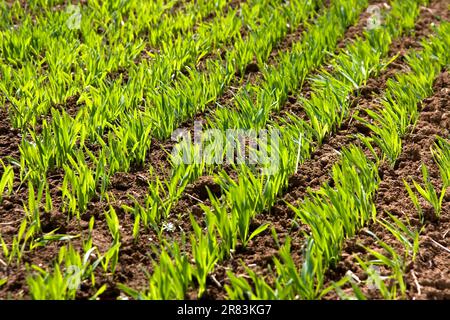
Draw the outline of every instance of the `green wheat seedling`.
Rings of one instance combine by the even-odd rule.
[[[164,215],[165,211],[161,209],[164,205],[164,201],[160,197],[158,191],[156,191],[148,194],[145,201],[145,206],[141,205],[137,199],[130,197],[134,204],[134,206],[123,205],[122,208],[125,212],[133,214],[135,220],[133,228],[133,236],[136,242],[138,239],[141,225],[145,228],[151,228],[159,234],[161,234],[160,222]],[[149,190],[155,190],[150,188]]]
[[[289,294],[291,299],[306,299],[310,300],[315,299],[319,299],[322,295],[323,291],[322,289],[324,281],[324,263],[323,258],[316,245],[314,239],[311,237],[307,239],[303,254],[304,254],[304,261],[300,269],[297,268],[290,252],[290,245],[282,247],[280,250],[280,260],[276,259],[274,260],[277,271],[284,284],[285,290],[287,289],[291,292]]]
[[[437,137],[437,140],[431,150],[435,162],[438,166],[440,171],[441,177],[443,184],[443,188],[447,188],[450,187],[450,142],[442,137]]]
[[[366,120],[357,116],[353,117],[368,127],[374,134],[370,137],[364,137],[360,136],[360,139],[368,146],[374,143],[381,149],[382,153],[388,160],[392,168],[402,151],[401,137],[397,130],[397,123],[388,113],[381,115],[371,110],[365,110],[372,120]],[[375,120],[375,124],[371,123]]]
[[[442,206],[446,191],[446,189],[444,186],[440,191],[437,191],[430,179],[428,169],[423,163],[421,167],[422,175],[422,180],[423,186],[414,180],[413,179],[413,184],[417,192],[431,205],[434,210],[434,214],[437,219],[439,219],[442,211]],[[415,195],[410,186],[405,180],[404,182],[405,186],[410,197],[414,205],[419,212],[419,216],[423,222],[423,210],[416,195]]]
[[[47,80],[51,83],[51,87],[46,87],[45,90],[41,90],[31,94],[30,91],[32,91],[32,84],[35,82],[33,78],[37,77],[31,73],[20,74],[21,77],[27,76],[30,80],[26,87],[22,88],[21,94],[26,94],[28,98],[32,99],[38,95],[38,100],[27,103],[22,110],[22,112],[25,108],[28,113],[45,113],[40,110],[49,110],[48,105],[50,104],[48,100],[51,100],[54,104],[61,100],[61,98],[54,98],[53,95],[50,97],[42,97],[40,93],[45,93],[51,95],[55,89],[56,90],[66,93],[65,86],[68,86],[71,81],[66,78],[60,81],[56,81],[53,77],[53,73],[50,71],[49,77],[41,76],[39,77],[39,81],[36,82],[40,83]],[[47,52],[47,58],[49,66],[51,71],[58,73],[59,70],[64,69],[65,72],[67,69],[71,70],[72,65],[76,72],[81,68],[76,68],[72,62],[72,61],[77,60],[75,56],[86,48],[82,46],[78,46],[75,51],[71,45],[65,47],[64,44],[66,43],[62,43],[62,45],[59,45],[56,50],[52,47],[48,48],[49,52]],[[68,126],[63,126],[57,114],[52,111],[52,123],[56,123],[55,134],[55,139],[59,140],[57,146],[59,151],[56,155],[56,160],[58,161],[60,155],[64,160],[65,152],[70,151],[70,147],[73,140],[71,139],[65,139],[71,136],[70,130],[66,130]],[[92,37],[92,33],[88,31],[90,28],[82,28],[82,33],[87,32],[90,34],[84,34],[87,46],[90,44],[92,45],[94,44],[90,42],[100,40],[101,45],[101,37]],[[51,167],[53,160],[53,155],[46,153],[48,155],[48,158],[44,160],[40,166],[41,167],[40,172],[46,172],[47,168]],[[207,16],[208,12],[203,6],[199,12],[197,7],[190,8],[196,13],[201,12]],[[92,60],[87,59],[86,63],[93,61],[98,63],[102,59],[90,59]],[[45,30],[41,30],[38,26],[39,35],[43,35],[46,34]],[[96,76],[98,75],[99,70],[95,70],[89,69],[93,71],[91,75]],[[27,41],[18,41],[17,44],[25,43],[29,43],[30,39],[28,36]],[[51,45],[58,45],[58,40],[54,41],[52,37]],[[26,70],[32,70],[33,66],[26,65]],[[138,156],[135,157],[139,160],[143,158],[141,155],[141,151]],[[213,8],[212,4],[206,4],[206,8]],[[35,27],[30,25],[25,24],[24,29],[32,27]],[[40,104],[46,102],[47,106],[42,108]],[[148,13],[147,10],[149,6],[143,7],[144,11]],[[44,149],[47,150],[53,150],[49,146]],[[61,51],[67,51],[67,54],[61,54]],[[85,83],[84,88],[88,88],[88,83]],[[105,16],[102,16],[103,18],[111,14],[107,12]],[[25,118],[24,124],[25,123],[31,122],[26,119]],[[114,38],[114,43],[118,41],[118,38]],[[146,137],[149,135],[140,135],[140,137]],[[167,33],[168,29],[164,29],[164,33]],[[39,106],[36,108],[31,108],[35,106],[35,104]],[[83,139],[81,136],[81,144],[83,144]],[[39,152],[38,154],[44,155],[45,153]],[[79,99],[80,104],[84,99]],[[79,124],[79,119],[76,119],[77,124]],[[142,14],[143,10],[140,10],[138,12]],[[111,58],[111,54],[108,52],[109,58]],[[18,60],[28,60],[29,59],[22,59],[23,57]],[[59,92],[56,96],[62,96]],[[37,44],[42,45],[38,40]],[[67,123],[67,119],[64,119],[64,122]],[[33,62],[33,58],[28,61]],[[221,6],[225,5],[222,1]],[[47,21],[44,19],[39,22]],[[133,28],[128,31],[134,31]],[[114,12],[115,15],[120,13]],[[28,49],[33,48],[31,45]],[[125,49],[122,45],[120,48]],[[45,18],[53,18],[52,16]],[[227,37],[226,33],[223,37]],[[113,39],[111,38],[108,40],[112,41]],[[89,90],[93,90],[93,88],[89,88]],[[18,125],[20,128],[24,126]],[[58,148],[61,147],[62,152]],[[138,43],[138,46],[143,46]],[[62,130],[57,130],[58,127]],[[16,101],[11,102],[15,104]],[[187,19],[191,22],[190,18]],[[90,14],[88,18],[91,18]],[[23,48],[24,51],[27,48]],[[89,58],[93,58],[91,55]],[[98,69],[97,67],[92,69]],[[8,74],[10,72],[4,72]],[[11,88],[10,91],[14,91]],[[21,105],[25,105],[22,102]],[[74,34],[69,34],[72,36]],[[118,51],[114,53],[119,53]],[[134,56],[137,54],[133,54]],[[116,19],[117,17],[113,18]],[[133,4],[136,5],[136,3]],[[204,33],[207,34],[207,32]],[[89,80],[86,81],[89,82]],[[5,82],[8,83],[8,81]],[[17,120],[17,118],[14,119]],[[44,127],[45,130],[45,124]]]
[[[0,242],[2,250],[3,255],[7,260],[8,265],[14,264],[20,265],[23,256],[26,251],[27,253],[27,248],[33,248],[33,241],[36,234],[36,224],[29,225],[28,219],[23,219],[19,226],[17,234],[13,238],[10,244],[5,243],[4,239],[0,236]]]
[[[216,228],[216,232],[220,238],[220,260],[223,260],[230,256],[235,250],[238,241],[237,224],[237,217],[229,214],[227,208],[223,206],[220,200],[218,199],[208,190],[209,198],[211,202],[211,206],[207,206],[203,204],[200,205],[204,212],[206,217],[206,222],[209,230]]]
[[[279,296],[277,291],[271,288],[264,279],[254,271],[243,264],[246,273],[249,277],[252,282],[253,286],[245,279],[235,275],[231,271],[227,272],[228,277],[230,281],[230,285],[225,285],[225,289],[227,292],[227,298],[230,300],[255,300],[259,299],[264,300],[276,300]]]
[[[105,162],[105,157],[103,152],[97,159],[91,152],[86,151],[86,155],[82,150],[77,150],[75,157],[68,156],[68,160],[69,164],[63,166],[65,173],[63,183],[61,189],[64,202],[63,210],[68,210],[70,214],[76,215],[79,219],[79,214],[85,212],[88,204],[91,199],[98,194],[98,190],[100,190],[100,198],[102,199],[108,186],[110,173],[107,168]],[[91,169],[91,166],[95,166],[95,169]]]
[[[0,158],[0,163],[2,167],[2,172],[0,180],[0,204],[2,203],[3,199],[3,197],[5,194],[9,196],[13,191],[14,177],[14,171],[12,166],[10,165],[5,165],[3,161]]]
[[[95,248],[92,248],[82,256],[74,249],[72,245],[61,247],[57,258],[54,263],[52,271],[48,271],[36,265],[32,265],[29,269],[30,273],[27,278],[27,282],[32,299],[39,300],[62,300],[75,299],[80,285],[83,282],[94,276],[93,273],[95,266],[90,263],[90,258],[91,254]],[[96,291],[95,298],[99,295],[106,289],[106,284]]]
[[[48,192],[48,186],[42,185],[38,188],[37,196],[33,185],[29,182],[28,191],[28,205],[24,204],[24,210],[28,220],[30,221],[30,226],[34,229],[33,233],[37,232],[41,232],[40,213],[40,209],[39,207],[42,200],[44,191],[46,192],[47,203],[51,202],[51,198]],[[46,208],[50,210],[51,206],[50,207],[46,206]]]
[[[94,216],[92,216],[89,221],[88,226],[88,232],[87,236],[83,236],[82,239],[82,247],[84,252],[88,252],[93,246],[93,241],[92,236],[94,228],[95,220]]]
[[[418,195],[415,193],[409,184],[405,179],[403,182],[409,196],[409,197],[417,211],[418,211],[418,215],[421,222],[423,223],[425,222],[425,218],[424,211],[421,204],[420,203]]]
[[[423,229],[418,230],[414,229],[409,223],[409,220],[405,223],[395,216],[389,213],[388,212],[389,219],[384,218],[378,221],[381,225],[395,237],[398,242],[402,244],[405,250],[405,260],[410,260],[414,262],[416,258],[419,251],[419,236]]]
[[[403,289],[405,285],[402,270],[403,262],[394,249],[386,245],[391,254],[387,256],[370,249],[366,249],[378,260],[373,260],[366,262],[357,256],[354,256],[357,262],[367,275],[366,283],[374,289],[378,291],[385,300],[394,300],[398,298],[397,290],[398,290],[396,285],[389,286],[386,282],[386,280],[391,278],[395,279],[396,278],[401,280],[401,286]],[[379,265],[383,265],[390,269],[393,275],[391,277],[387,276],[382,276],[379,271]],[[357,287],[355,284],[353,291]]]
[[[58,234],[56,233],[57,229],[55,229],[47,233],[42,234],[39,236],[34,238],[29,247],[31,252],[31,250],[33,250],[38,247],[44,247],[50,243],[50,242],[63,241],[69,241],[80,237],[82,235],[78,234],[77,235],[63,234]]]

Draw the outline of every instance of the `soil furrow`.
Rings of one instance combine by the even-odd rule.
[[[4,107],[0,107],[0,158],[6,166],[12,163],[15,175],[14,191],[11,195],[3,197],[3,201],[0,204],[0,235],[7,239],[7,235],[16,231],[16,227],[20,224],[20,220],[23,216],[22,202],[23,198],[22,193],[27,192],[25,187],[18,188],[20,187],[18,175],[19,167],[11,161],[19,161],[20,157],[20,152],[19,147],[22,139],[19,130],[12,127],[6,106]],[[0,180],[3,173],[3,168],[0,163]]]
[[[4,159],[6,157],[10,157],[18,160],[20,156],[19,147],[21,140],[21,136],[18,130],[13,128],[9,120],[9,116],[8,113],[7,108],[8,107],[4,106],[0,108],[0,159]]]

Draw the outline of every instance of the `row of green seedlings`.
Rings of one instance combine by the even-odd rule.
[[[397,75],[394,80],[388,80],[386,92],[383,98],[382,107],[377,113],[376,124],[365,123],[372,131],[371,137],[359,136],[360,140],[369,150],[375,161],[369,160],[360,149],[353,147],[343,153],[343,160],[332,168],[333,184],[327,183],[318,191],[310,191],[308,197],[297,206],[291,206],[301,221],[311,229],[306,246],[302,268],[297,270],[290,255],[289,240],[280,250],[280,259],[275,259],[276,273],[276,281],[274,286],[270,286],[253,271],[247,268],[250,277],[253,281],[253,287],[246,280],[230,273],[231,286],[226,287],[230,298],[319,298],[328,293],[333,287],[324,288],[324,271],[338,262],[344,239],[353,235],[371,219],[376,220],[376,212],[373,199],[379,180],[377,171],[380,163],[386,161],[394,165],[399,155],[392,159],[392,148],[384,149],[383,142],[379,139],[380,127],[384,131],[393,130],[392,135],[402,137],[414,127],[420,111],[417,106],[420,101],[431,95],[433,82],[441,69],[449,64],[450,56],[445,49],[450,43],[449,31],[450,24],[443,22],[437,30],[437,34],[422,42],[423,51],[414,51],[406,56],[411,72]],[[405,297],[406,289],[404,279],[407,263],[403,257],[387,244],[379,240],[378,242],[387,252],[387,256],[373,250],[368,251],[375,256],[375,260],[367,263],[360,260],[361,266],[372,276],[372,280],[385,298]],[[400,241],[407,247],[406,256],[414,259],[418,249],[418,231],[411,230],[403,223],[391,215],[392,224],[385,220],[381,223],[397,238],[406,237]],[[393,272],[386,280],[391,281],[389,287],[373,269],[372,265],[383,265]],[[438,147],[435,152],[438,156],[437,161],[447,164],[444,152]],[[344,171],[345,163],[351,158],[355,159],[351,166],[353,171]],[[424,198],[429,199],[429,192],[435,193],[435,191],[420,192]],[[373,144],[380,148],[382,155],[376,154]],[[444,182],[448,168],[442,168]],[[366,185],[352,180],[370,181]],[[391,123],[392,118],[395,125],[388,127],[384,123]],[[359,158],[355,156],[350,157],[352,153],[359,154]],[[357,296],[361,297],[362,292],[357,290]],[[357,203],[356,209],[352,203]]]
[[[4,195],[10,196],[11,195],[13,191],[14,181],[14,170],[12,165],[5,164],[3,160],[1,158],[0,161],[1,166],[0,177],[0,204],[2,203]]]
[[[123,119],[128,119],[126,126],[113,128],[108,139],[110,141],[108,145],[97,135],[103,150],[97,158],[87,149],[83,152],[82,147],[87,139],[90,131],[95,129],[88,129],[82,124],[83,114],[79,114],[74,120],[67,114],[52,110],[52,120],[50,124],[44,121],[42,127],[42,132],[38,135],[30,129],[29,133],[30,141],[23,139],[21,146],[21,179],[29,179],[34,182],[41,181],[43,176],[56,167],[64,167],[69,173],[65,178],[71,181],[74,190],[78,189],[78,194],[83,195],[78,206],[78,211],[84,211],[87,203],[84,198],[89,199],[95,192],[96,186],[102,185],[102,195],[109,176],[120,169],[127,171],[132,159],[139,158],[141,163],[145,160],[145,156],[151,138],[150,134],[151,128],[147,126],[146,121],[147,117],[140,115],[137,111],[122,115]],[[92,162],[97,168],[95,172],[91,172],[87,162]],[[268,21],[273,20],[267,10],[264,18]],[[71,180],[70,175],[79,177],[78,182]],[[89,117],[97,118],[97,111],[91,113]],[[306,17],[307,11],[297,14],[302,17]],[[77,188],[80,184],[84,185],[84,190]],[[73,201],[68,201],[72,203],[69,207],[73,208]],[[78,198],[72,191],[73,198]],[[70,171],[77,173],[71,175]],[[256,51],[256,46],[251,48]],[[108,171],[104,170],[108,166]]]
[[[219,1],[216,8],[214,2],[201,2],[184,15],[176,14],[177,23],[173,22],[174,17],[162,21],[170,21],[169,27],[160,23],[148,26],[147,24],[159,17],[159,13],[167,7],[160,3],[127,2],[117,7],[110,8],[106,5],[91,3],[91,7],[84,7],[80,14],[85,17],[80,26],[80,30],[70,30],[65,23],[68,18],[67,13],[50,11],[39,20],[46,22],[35,26],[30,17],[17,29],[7,30],[0,34],[2,40],[2,73],[5,79],[1,87],[4,94],[15,108],[14,126],[24,129],[36,125],[40,116],[47,114],[52,106],[63,104],[68,98],[99,87],[109,87],[107,79],[110,73],[121,68],[133,66],[136,59],[143,51],[146,46],[153,47],[157,44],[161,47],[162,54],[151,60],[165,68],[152,68],[151,77],[164,74],[172,74],[177,62],[186,60],[185,56],[189,53],[204,54],[205,48],[217,45],[226,40],[230,32],[222,32],[222,36],[210,37],[211,33],[223,24],[230,25],[230,30],[234,30],[238,21],[233,12],[226,13],[222,11],[227,1]],[[192,28],[202,18],[208,16],[212,12],[217,12],[213,23],[200,23],[196,31],[190,30],[186,36],[178,35],[173,26],[183,26],[187,20]],[[155,36],[158,32],[162,35],[151,43],[143,38],[146,33]],[[98,28],[112,29],[104,34],[96,32]],[[96,23],[105,23],[105,26],[92,27]],[[149,62],[144,70],[150,69]]]
[[[235,248],[239,240],[245,246],[249,240],[267,227],[266,225],[261,226],[251,233],[249,229],[251,220],[255,214],[271,206],[276,196],[282,189],[286,182],[290,172],[297,167],[296,162],[306,158],[310,151],[311,145],[307,142],[313,140],[313,130],[308,130],[307,122],[296,119],[297,121],[282,127],[283,141],[288,141],[290,149],[277,150],[281,155],[281,170],[274,175],[267,177],[256,176],[250,168],[244,167],[240,168],[240,174],[237,182],[232,179],[224,172],[219,175],[218,182],[222,185],[225,195],[222,199],[217,199],[211,195],[212,208],[204,206],[209,233],[213,232],[216,223],[218,227],[217,233],[220,238],[220,259],[227,257]],[[414,18],[419,13],[417,4],[414,10],[410,10],[412,3],[393,3],[392,15],[397,17],[404,16],[405,20],[392,19],[389,25],[370,34],[372,41],[355,41],[355,47],[349,46],[355,51],[347,50],[354,54],[354,58],[349,60],[360,66],[369,64],[370,68],[381,68],[378,63],[381,55],[387,53],[392,34],[397,37],[404,28],[411,28],[414,24]],[[334,85],[329,90],[334,89],[335,96],[342,98],[335,102],[335,116],[339,110],[343,113],[333,119],[342,121],[349,107],[349,102],[345,102],[347,94],[352,92],[354,82],[348,80],[348,77],[334,78],[329,75],[329,82],[334,81]],[[336,74],[353,74],[350,72],[339,72],[345,70],[341,64],[337,64],[338,68]],[[299,140],[299,132],[304,135],[303,142],[300,147],[294,143]],[[371,44],[382,46],[377,50],[371,50]],[[327,125],[330,131],[339,125],[335,123],[332,127]],[[359,80],[360,84],[367,80],[363,78]],[[404,25],[398,26],[399,21],[403,21]],[[211,264],[210,273],[213,269],[215,264]],[[367,50],[355,50],[365,47]],[[342,57],[340,61],[348,61]],[[309,139],[304,138],[309,133]],[[315,116],[311,111],[310,117]],[[320,124],[320,120],[316,122],[310,122]],[[291,129],[291,136],[287,135]],[[297,157],[300,150],[301,157]],[[323,100],[329,100],[322,96]],[[383,43],[386,39],[388,44]],[[365,60],[370,62],[364,64]],[[344,111],[343,105],[347,107]],[[320,133],[315,135],[321,137]],[[317,120],[321,119],[316,115]],[[329,94],[325,97],[333,96]],[[324,116],[328,112],[323,112]],[[213,242],[218,240],[209,240]]]

